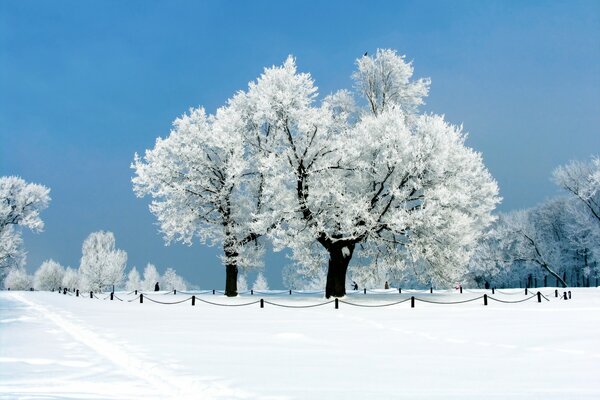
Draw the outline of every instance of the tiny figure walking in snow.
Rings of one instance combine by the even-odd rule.
[[[385,289],[389,289],[389,285],[387,281],[386,280],[384,287]]]
[[[156,282],[155,286],[154,291],[158,291],[160,290],[159,286],[159,282]]]
[[[358,285],[354,280],[353,283],[353,290],[356,290],[354,291],[358,290]]]

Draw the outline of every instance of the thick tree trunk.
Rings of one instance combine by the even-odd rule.
[[[229,297],[234,297],[238,295],[237,286],[238,268],[236,264],[227,264],[226,267],[226,278],[225,295]]]
[[[355,245],[353,244],[345,244],[340,242],[332,245],[327,248],[329,255],[329,261],[325,294],[326,298],[335,297],[342,297],[346,295],[345,287],[347,270]]]

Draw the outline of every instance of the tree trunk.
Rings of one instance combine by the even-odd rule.
[[[351,259],[355,244],[349,244],[341,242],[339,243],[335,243],[327,248],[329,255],[329,261],[325,294],[326,298],[335,297],[343,297],[346,293],[345,288],[347,268]]]
[[[225,295],[229,297],[234,297],[238,295],[237,288],[237,284],[238,268],[236,264],[227,264],[226,267],[226,278]]]
[[[550,268],[548,265],[544,264],[541,264],[542,268],[546,270],[550,275],[554,276],[559,284],[564,288],[568,287],[567,286],[565,279],[561,279],[561,277],[551,269]]]

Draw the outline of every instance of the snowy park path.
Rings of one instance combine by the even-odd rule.
[[[408,303],[383,308],[363,308],[341,303],[338,311],[331,304],[310,309],[288,309],[266,304],[263,310],[256,304],[245,307],[221,307],[199,302],[193,308],[189,302],[173,305],[79,298],[51,293],[0,293],[2,309],[0,365],[0,398],[64,398],[319,399],[339,396],[349,399],[507,399],[598,399],[600,394],[597,378],[600,368],[600,289],[575,289],[573,299],[511,304],[491,303],[486,307],[480,302],[452,305],[417,304],[413,310]],[[268,301],[284,304],[315,304],[324,301],[319,295],[305,296],[270,295]],[[376,305],[399,296],[375,295],[347,296],[347,302]],[[217,295],[205,295],[204,300],[222,303],[246,303],[259,299],[256,295],[232,299]],[[149,297],[165,302],[185,301],[187,295],[154,295]],[[429,297],[442,301],[463,298],[456,294],[435,294]],[[504,296],[507,301],[525,298],[520,293]]]
[[[103,398],[129,399],[168,398],[192,398],[197,399],[238,398],[241,392],[230,390],[222,385],[207,385],[176,375],[156,362],[135,358],[126,342],[120,343],[115,335],[102,335],[87,327],[72,314],[64,310],[44,306],[25,295],[12,293],[10,297],[4,296],[2,304],[4,317],[0,323],[15,325],[2,330],[2,352],[0,358],[3,378],[0,384],[0,397],[13,398],[72,398],[76,399]],[[10,300],[22,303],[17,306],[6,305]],[[32,379],[21,379],[23,375],[32,377]],[[16,371],[20,375],[16,380]]]

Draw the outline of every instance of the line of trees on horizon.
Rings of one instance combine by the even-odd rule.
[[[585,285],[598,275],[600,251],[600,160],[575,161],[554,170],[554,180],[567,194],[530,209],[498,214],[493,213],[500,200],[497,184],[483,163],[481,154],[465,145],[466,133],[437,115],[419,112],[430,87],[429,78],[413,79],[413,65],[393,50],[377,50],[374,55],[357,58],[353,90],[341,90],[320,100],[311,74],[298,72],[295,59],[289,56],[282,65],[268,68],[211,115],[197,107],[173,121],[173,129],[142,156],[134,154],[132,187],[137,197],[151,197],[150,211],[155,215],[165,240],[221,246],[225,277],[225,295],[234,296],[246,289],[249,270],[263,270],[266,245],[289,252],[290,262],[282,271],[284,283],[290,289],[325,289],[325,296],[342,297],[353,280],[363,287],[383,287],[384,282],[403,287],[450,287],[460,282],[465,286],[533,286],[536,280],[562,285]],[[20,229],[43,230],[40,214],[49,204],[49,188],[14,177],[1,177],[0,182],[0,272],[5,282],[37,282],[24,271],[25,257]],[[36,271],[39,288],[57,284],[59,274],[63,284],[77,282],[81,288],[100,290],[107,286],[142,288],[160,275],[149,263],[142,277],[134,266],[125,280],[127,253],[116,248],[112,232],[93,232],[83,243],[80,269],[64,268],[50,259]],[[261,272],[252,288],[269,288]],[[177,275],[171,268],[160,279],[173,281]]]

